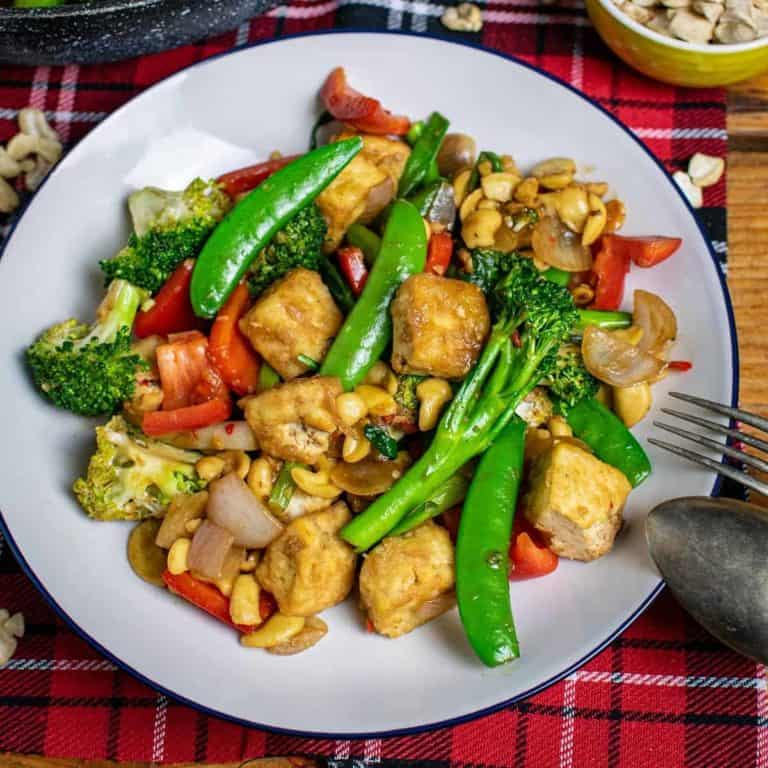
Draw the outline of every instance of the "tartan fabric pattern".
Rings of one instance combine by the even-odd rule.
[[[728,651],[689,619],[666,592],[614,642],[579,670],[536,696],[481,719],[415,736],[354,741],[305,739],[248,729],[201,713],[158,694],[116,668],[71,632],[55,615],[20,570],[0,534],[0,606],[26,613],[27,631],[12,662],[0,672],[0,751],[82,758],[150,761],[159,763],[240,761],[265,755],[306,754],[325,757],[332,768],[379,765],[388,768],[495,768],[557,766],[564,768],[741,768],[768,766],[768,680],[765,669]],[[0,142],[15,134],[17,110],[29,104],[43,109],[67,145],[77,142],[93,126],[140,91],[189,64],[232,48],[280,36],[335,27],[400,30],[472,42],[516,56],[544,69],[591,96],[631,128],[671,171],[682,168],[695,151],[722,156],[726,153],[725,94],[719,89],[691,91],[658,84],[634,74],[611,56],[589,24],[579,0],[562,0],[556,7],[531,0],[495,0],[484,3],[485,28],[478,34],[449,33],[439,22],[445,6],[426,0],[293,0],[221,37],[160,54],[108,65],[24,68],[0,66]],[[724,266],[726,254],[725,179],[705,191],[705,208],[699,212]]]

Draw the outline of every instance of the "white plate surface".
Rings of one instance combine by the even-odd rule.
[[[563,561],[553,577],[512,585],[514,609],[523,656],[503,669],[485,670],[468,648],[455,612],[394,642],[365,633],[352,601],[325,613],[330,635],[309,653],[283,658],[241,648],[231,632],[177,599],[136,579],[124,555],[129,525],[90,523],[68,491],[93,446],[89,423],[47,406],[31,387],[21,361],[22,349],[43,327],[71,315],[90,318],[102,285],[97,261],[116,253],[127,235],[125,197],[138,186],[182,187],[194,175],[210,176],[266,157],[276,147],[288,154],[304,150],[317,107],[316,94],[326,72],[343,63],[353,84],[394,110],[419,117],[436,108],[452,119],[452,128],[476,136],[480,146],[511,152],[522,167],[551,155],[566,155],[592,168],[591,178],[608,180],[628,206],[627,234],[661,233],[683,237],[683,248],[657,269],[632,271],[629,286],[659,291],[677,312],[680,334],[674,357],[695,361],[693,372],[670,377],[654,388],[656,409],[672,386],[723,402],[733,400],[735,358],[727,299],[707,245],[689,208],[649,154],[621,127],[573,91],[527,67],[484,51],[423,38],[355,33],[303,37],[251,48],[190,68],[145,92],[99,126],[64,159],[17,226],[0,264],[0,353],[6,424],[0,437],[0,506],[7,528],[38,584],[79,629],[122,664],[164,690],[223,715],[272,728],[327,734],[365,734],[423,727],[486,710],[549,683],[596,651],[645,605],[660,583],[644,543],[643,520],[650,507],[671,496],[711,493],[715,476],[648,449],[655,468],[653,477],[629,496],[625,527],[612,553],[589,566]],[[650,418],[635,433],[645,444]]]

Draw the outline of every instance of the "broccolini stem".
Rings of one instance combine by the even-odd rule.
[[[582,309],[578,311],[579,313],[579,320],[575,330],[579,335],[588,326],[592,325],[609,330],[629,327],[632,323],[632,317],[631,313],[618,311],[609,311]]]

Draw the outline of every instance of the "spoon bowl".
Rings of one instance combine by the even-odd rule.
[[[646,535],[650,554],[673,594],[694,619],[718,639],[738,652],[763,663],[768,662],[768,514],[759,507],[735,500],[700,497],[684,497],[664,502],[653,509],[646,519]]]

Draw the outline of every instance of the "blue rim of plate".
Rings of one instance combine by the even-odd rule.
[[[600,643],[581,658],[557,674],[522,693],[491,706],[449,719],[390,730],[367,732],[318,732],[289,729],[247,720],[214,709],[161,686],[118,658],[87,633],[61,608],[30,567],[13,538],[0,510],[0,530],[23,571],[60,618],[79,636],[117,667],[156,691],[198,711],[248,728],[257,728],[279,734],[314,739],[363,739],[396,737],[421,733],[442,728],[449,728],[496,712],[539,693],[577,670],[599,653],[636,620],[662,591],[665,583],[661,579],[649,594],[632,613]],[[732,360],[731,404],[737,407],[739,386],[739,356],[736,325],[731,300],[724,273],[707,233],[692,206],[659,160],[634,133],[603,106],[563,80],[516,57],[471,42],[450,40],[426,33],[355,28],[325,30],[297,33],[265,41],[259,41],[217,54],[183,68],[138,94],[105,118],[94,130],[99,130],[137,98],[184,72],[218,59],[252,48],[270,45],[297,38],[352,34],[394,35],[427,39],[473,49],[501,58],[538,74],[568,90],[599,111],[632,139],[655,164],[671,184],[696,224],[709,252],[721,288],[729,326]],[[19,223],[35,196],[27,200],[7,235],[0,252],[1,261]],[[718,496],[723,478],[717,476],[710,495]],[[57,172],[55,168],[40,188]]]

